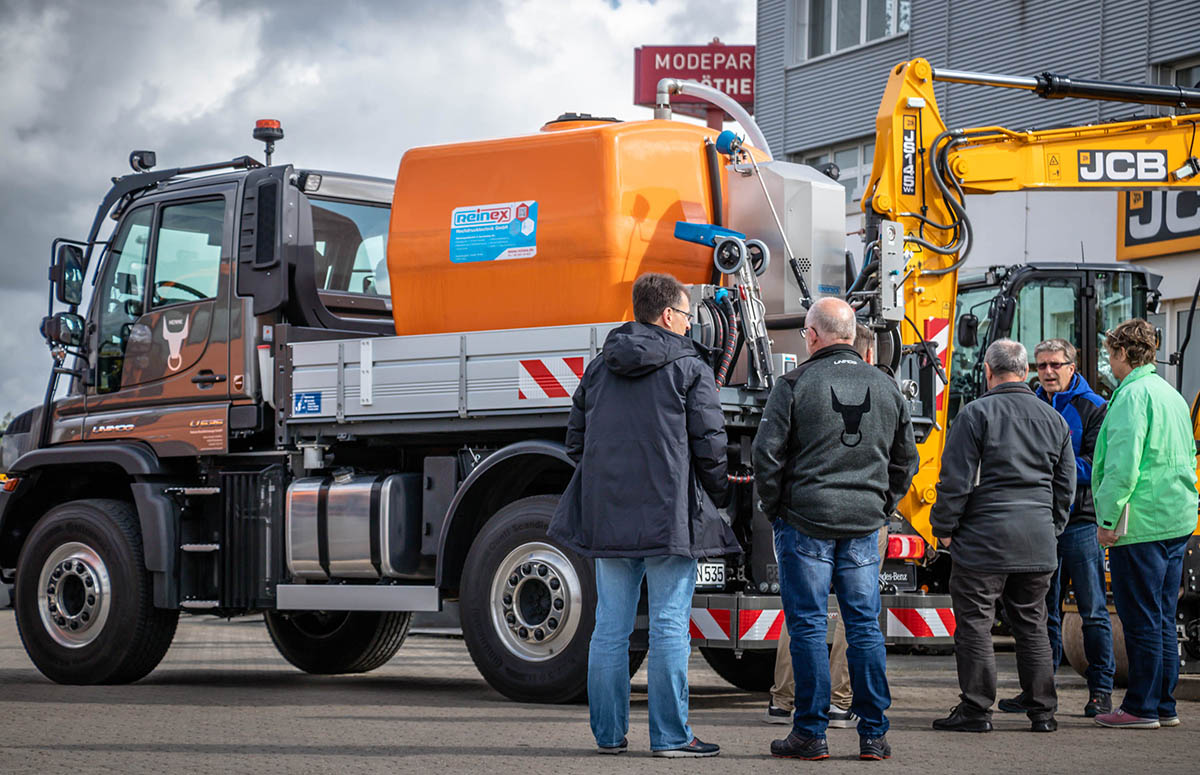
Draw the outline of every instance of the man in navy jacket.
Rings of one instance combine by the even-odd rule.
[[[601,356],[589,364],[574,395],[566,435],[567,454],[578,464],[549,528],[549,535],[582,556],[595,558],[597,606],[589,651],[588,688],[590,718],[599,753],[618,754],[628,749],[629,697],[629,637],[634,625],[643,578],[647,586],[649,616],[648,691],[650,742],[653,755],[666,758],[716,756],[720,746],[697,739],[688,724],[688,661],[691,651],[689,620],[698,558],[740,553],[740,545],[718,510],[728,499],[725,423],[714,374],[698,344],[686,336],[693,315],[685,288],[670,274],[643,274],[632,286],[635,319],[609,332]]]
[[[1090,697],[1083,711],[1087,717],[1110,712],[1115,668],[1110,620],[1106,605],[1104,554],[1097,540],[1096,520],[1091,491],[1092,458],[1098,434],[1105,415],[1105,402],[1076,371],[1076,348],[1066,340],[1056,338],[1041,342],[1034,350],[1040,384],[1035,393],[1061,414],[1069,426],[1076,464],[1077,488],[1067,526],[1058,539],[1058,569],[1052,580],[1047,600],[1048,628],[1054,666],[1062,662],[1062,603],[1068,583],[1073,588],[1082,623],[1085,654],[1088,664],[1086,672]],[[1023,712],[1023,696],[1000,701],[999,708],[1007,712]]]

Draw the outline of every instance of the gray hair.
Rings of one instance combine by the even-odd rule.
[[[1042,353],[1050,353],[1057,352],[1062,353],[1064,360],[1072,364],[1076,363],[1077,350],[1071,343],[1064,339],[1060,338],[1053,338],[1041,342],[1035,347],[1034,352],[1035,358]]]
[[[816,301],[806,314],[806,324],[832,341],[848,343],[854,343],[857,332],[857,321],[853,309],[843,300],[832,297],[824,297]]]
[[[1008,338],[1004,338],[995,341],[987,348],[984,361],[994,374],[1009,374],[1023,378],[1028,369],[1028,356],[1026,348],[1019,342]]]

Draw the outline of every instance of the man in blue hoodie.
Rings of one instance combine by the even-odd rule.
[[[1041,342],[1034,350],[1040,384],[1035,393],[1060,413],[1069,425],[1076,460],[1077,488],[1067,526],[1058,539],[1058,569],[1052,580],[1047,599],[1048,620],[1047,624],[1054,666],[1062,662],[1062,603],[1068,583],[1072,587],[1082,622],[1085,653],[1088,663],[1086,674],[1090,697],[1083,711],[1087,718],[1110,712],[1115,668],[1110,620],[1106,604],[1104,553],[1098,542],[1096,519],[1091,490],[1092,458],[1098,434],[1105,415],[1105,400],[1093,391],[1085,379],[1076,372],[1076,348],[1066,340],[1057,338]],[[1004,712],[1021,712],[1025,710],[1022,696],[1000,700],[999,707]]]

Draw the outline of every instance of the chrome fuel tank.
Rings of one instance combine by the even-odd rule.
[[[341,579],[419,578],[424,576],[420,570],[421,476],[415,473],[384,475],[358,475],[342,477],[308,477],[295,480],[288,489],[286,515],[287,566],[293,578],[314,580]]]

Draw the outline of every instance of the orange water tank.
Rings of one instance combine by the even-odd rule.
[[[631,285],[644,272],[669,272],[685,283],[709,282],[712,272],[711,249],[673,239],[675,221],[713,222],[704,140],[717,134],[707,128],[680,122],[654,120],[634,122],[551,122],[538,134],[504,139],[410,149],[401,160],[393,200],[387,256],[397,334],[416,334],[632,320]]]

